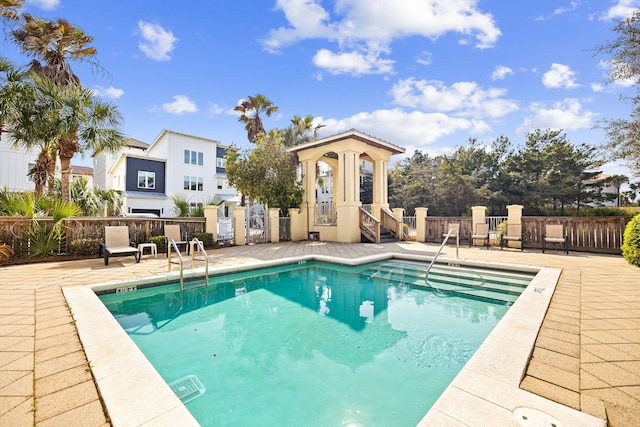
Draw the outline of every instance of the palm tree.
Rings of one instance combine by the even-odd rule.
[[[256,138],[260,133],[265,134],[265,130],[259,114],[264,113],[268,118],[273,112],[277,111],[278,107],[273,105],[272,101],[261,94],[257,94],[255,97],[249,96],[248,100],[244,100],[233,109],[242,113],[238,119],[238,121],[243,122],[248,135],[248,140],[254,143]]]
[[[294,114],[294,118],[291,121],[291,125],[282,131],[284,146],[289,147],[305,143],[317,139],[320,129],[326,126],[322,124],[313,125],[313,121],[314,119],[312,115],[308,115],[303,117]]]
[[[629,183],[629,178],[625,175],[618,174],[610,176],[605,181],[610,184],[614,187],[615,191],[616,199],[616,206],[619,207],[621,206],[620,193],[620,189],[623,183]]]
[[[12,20],[14,21],[19,19],[18,10],[23,6],[24,0],[0,0],[0,18],[8,20]]]
[[[116,152],[124,146],[124,137],[119,129],[122,122],[122,118],[115,105],[103,102],[93,95],[93,91],[80,85],[73,85],[64,87],[44,79],[36,79],[40,102],[47,106],[48,114],[43,117],[49,130],[55,133],[56,146],[61,168],[61,193],[63,201],[70,201],[70,186],[71,160],[75,154],[89,152],[93,155],[104,151],[111,152]]]
[[[46,183],[53,179],[56,157],[54,142],[54,136],[43,120],[33,120],[34,117],[41,118],[49,113],[45,106],[37,103],[36,98],[36,87],[28,72],[16,68],[9,62],[0,58],[0,133],[7,132],[12,135],[14,148],[22,147],[29,149],[39,146],[41,150],[33,168],[29,173],[35,184],[36,193],[43,194]]]
[[[80,28],[63,19],[52,21],[34,17],[29,14],[23,14],[24,23],[22,28],[12,31],[13,39],[23,53],[34,58],[30,64],[30,69],[38,75],[52,80],[63,87],[73,84],[79,84],[79,79],[72,71],[69,60],[90,61],[97,53],[97,49],[88,45],[95,40]]]

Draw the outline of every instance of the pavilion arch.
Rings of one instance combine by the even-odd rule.
[[[372,163],[373,169],[373,202],[371,206],[371,215],[379,219],[389,207],[388,201],[387,168],[392,155],[404,153],[404,149],[395,145],[355,130],[349,131],[289,148],[288,151],[296,154],[301,165],[304,197],[300,210],[293,210],[291,223],[293,240],[301,240],[319,232],[322,240],[340,242],[359,242],[361,239],[360,224],[361,226],[360,211],[362,204],[360,200],[360,160],[366,160]],[[318,224],[316,220],[316,168],[319,161],[327,163],[333,170],[333,209],[335,209],[335,221],[331,223]]]

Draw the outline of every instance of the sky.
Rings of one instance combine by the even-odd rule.
[[[234,0],[204,0],[175,3],[152,0],[27,0],[23,12],[46,18],[64,18],[94,37],[99,69],[86,62],[73,62],[72,67],[84,85],[93,89],[104,100],[117,105],[124,119],[124,135],[150,144],[165,129],[217,140],[226,145],[249,147],[246,133],[233,108],[249,96],[264,94],[279,110],[263,120],[266,128],[287,128],[294,115],[311,115],[322,125],[321,138],[354,129],[405,148],[407,157],[417,149],[432,155],[447,153],[473,139],[488,145],[499,136],[507,136],[515,146],[523,144],[527,133],[536,129],[563,129],[571,143],[604,144],[606,134],[596,125],[604,119],[628,118],[632,106],[619,98],[636,92],[625,82],[607,83],[608,58],[597,53],[596,48],[617,38],[612,27],[640,7],[640,0],[569,0],[551,1],[475,0],[268,0],[249,2]],[[20,65],[30,61],[5,37],[0,54]],[[631,173],[616,163],[603,166],[604,173]],[[73,163],[91,165],[89,157]]]

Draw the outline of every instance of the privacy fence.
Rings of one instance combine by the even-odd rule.
[[[632,218],[628,217],[543,217],[523,216],[522,221],[522,243],[524,249],[541,249],[546,225],[557,224],[563,225],[568,240],[569,250],[574,251],[614,254],[620,254],[626,225]],[[437,243],[443,242],[443,234],[450,224],[460,224],[460,242],[469,245],[473,226],[471,217],[426,217],[426,242]],[[491,229],[494,236],[493,242],[497,242],[497,224],[494,220]],[[487,222],[492,221],[494,218],[487,218]]]
[[[205,232],[205,218],[200,217],[194,218],[162,218],[154,219],[111,217],[104,218],[88,217],[75,217],[68,219],[62,220],[62,229],[65,237],[57,249],[58,253],[68,252],[68,246],[71,242],[84,239],[104,239],[104,226],[112,226],[125,225],[129,227],[129,234],[132,241],[136,243],[146,242],[151,236],[164,236],[164,224],[180,224],[181,234],[191,237],[195,232]],[[34,219],[27,217],[18,217],[0,216],[0,242],[10,245],[14,250],[16,256],[20,257],[28,255],[33,236],[33,225],[34,221],[46,231],[53,229],[54,219],[50,217],[41,217]]]

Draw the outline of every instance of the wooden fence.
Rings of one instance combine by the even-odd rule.
[[[73,241],[90,238],[104,240],[104,226],[110,226],[125,225],[129,227],[129,233],[131,240],[137,243],[145,242],[149,237],[164,235],[164,224],[180,224],[181,234],[185,235],[190,238],[195,232],[205,232],[205,218],[201,217],[177,218],[160,218],[156,219],[112,217],[101,218],[91,217],[74,217],[63,220],[66,238],[57,252],[67,252],[67,244]],[[18,257],[27,256],[29,252],[29,232],[33,219],[29,217],[18,217],[0,216],[0,242],[10,245]],[[46,226],[53,225],[53,218],[49,217],[36,218],[38,222]]]
[[[526,216],[522,218],[523,249],[541,249],[545,226],[549,224],[562,224],[568,239],[568,246],[570,251],[576,251],[615,254],[621,254],[624,230],[631,217],[530,217]],[[450,223],[460,223],[460,243],[469,244],[472,231],[472,217],[426,217],[426,242],[439,243],[443,240],[442,235]]]

